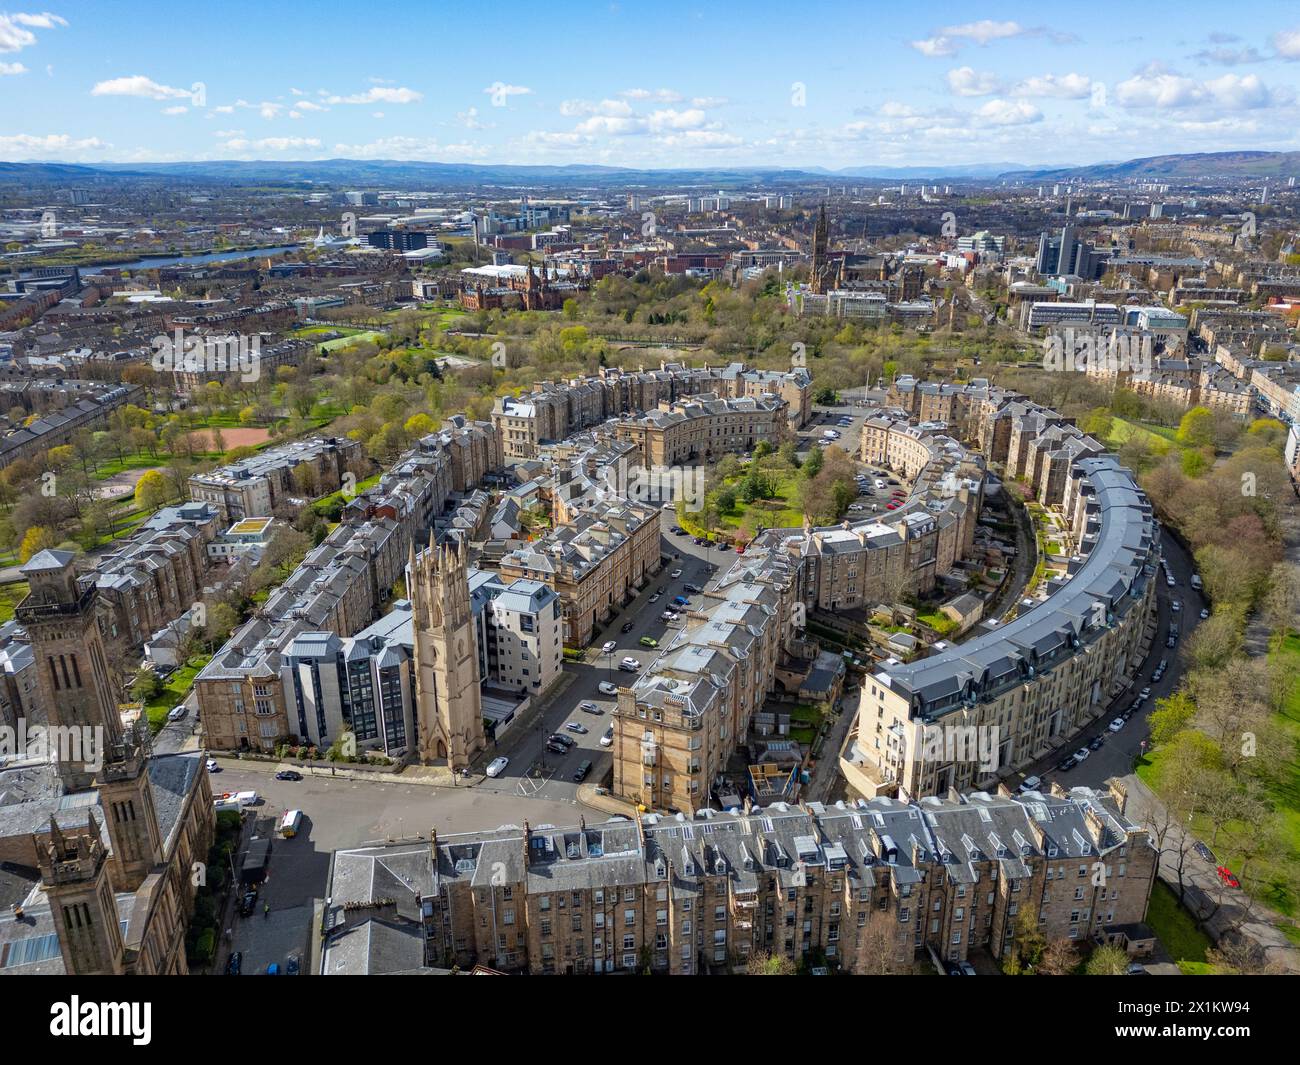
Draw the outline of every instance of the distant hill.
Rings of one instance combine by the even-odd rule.
[[[1025,181],[1158,179],[1180,181],[1229,181],[1245,179],[1283,178],[1300,175],[1300,152],[1234,151],[1155,156],[1111,163],[1102,163],[1072,168],[1009,172],[999,175],[999,179]]]

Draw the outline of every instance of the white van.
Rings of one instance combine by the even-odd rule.
[[[255,791],[244,791],[236,793],[235,797],[241,806],[246,807],[250,807],[258,805],[260,801],[259,794]]]

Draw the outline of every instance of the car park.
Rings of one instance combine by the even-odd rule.
[[[486,775],[494,778],[500,775],[508,765],[508,758],[502,756],[493,760],[486,768]]]
[[[598,684],[598,690],[603,694],[612,696],[617,695],[618,689],[616,685],[607,681],[603,681]]]
[[[1117,732],[1121,731],[1126,723],[1125,719],[1122,716],[1113,720],[1108,727],[1111,732]]]

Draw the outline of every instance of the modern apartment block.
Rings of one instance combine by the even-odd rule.
[[[360,443],[346,438],[330,437],[291,442],[206,473],[191,476],[188,483],[193,501],[211,503],[220,513],[223,521],[230,522],[250,517],[272,515],[285,508],[291,498],[317,497],[339,490],[350,467],[364,459]],[[308,490],[298,486],[304,479],[312,487]],[[301,467],[311,472],[305,473],[296,473]]]
[[[333,975],[416,973],[483,963],[503,972],[704,974],[743,970],[747,957],[762,951],[799,963],[815,957],[831,968],[864,975],[905,971],[933,955],[956,962],[979,950],[1001,960],[1013,946],[1019,925],[1028,920],[1047,941],[1125,942],[1126,928],[1144,920],[1158,857],[1146,831],[1123,814],[1123,796],[1078,788],[1015,798],[984,793],[906,803],[891,799],[702,812],[696,819],[649,814],[565,828],[518,826],[448,836],[433,832],[427,843],[338,851],[331,870],[322,972]]]
[[[534,696],[545,693],[562,672],[563,628],[559,594],[543,582],[526,579],[504,580],[498,573],[471,569],[468,580],[479,659],[480,676],[490,686]]]

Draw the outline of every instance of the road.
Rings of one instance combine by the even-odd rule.
[[[1065,788],[1080,786],[1102,788],[1108,778],[1130,774],[1148,735],[1147,720],[1157,698],[1168,696],[1180,685],[1186,662],[1186,641],[1199,622],[1199,611],[1210,603],[1190,586],[1190,578],[1194,570],[1190,556],[1168,532],[1162,531],[1162,546],[1176,583],[1169,588],[1161,571],[1156,574],[1158,612],[1157,631],[1147,660],[1139,671],[1133,687],[1112,701],[1106,712],[1052,755],[1027,768],[1012,780],[1013,784],[1028,775],[1039,775],[1047,783],[1058,781]],[[1098,735],[1104,736],[1104,745],[1080,765],[1065,773],[1055,768],[1068,754],[1084,746]],[[1133,702],[1141,688],[1151,686],[1151,695],[1119,733],[1109,733],[1108,724]],[[1181,631],[1177,647],[1169,649],[1165,642],[1171,621],[1176,621]],[[1168,668],[1159,682],[1153,683],[1150,677],[1161,658],[1168,658]],[[1182,603],[1182,611],[1175,613],[1170,608],[1174,599]]]

